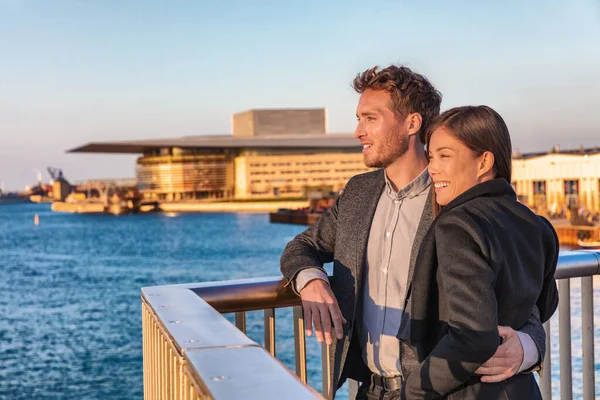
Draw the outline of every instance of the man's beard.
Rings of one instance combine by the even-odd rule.
[[[392,131],[390,138],[392,139],[391,143],[380,144],[380,150],[378,154],[375,154],[376,158],[372,160],[368,160],[365,154],[364,161],[365,165],[370,168],[385,168],[402,156],[408,151],[409,143],[409,138],[407,134],[402,135],[399,129],[397,128]]]

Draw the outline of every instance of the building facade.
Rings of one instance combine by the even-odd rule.
[[[600,211],[600,149],[596,148],[588,149],[583,149],[563,151],[556,149],[548,153],[536,153],[513,156],[513,185],[520,199],[534,209],[539,210],[547,209],[553,212],[559,209],[582,206],[593,211]]]

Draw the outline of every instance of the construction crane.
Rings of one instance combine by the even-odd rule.
[[[62,169],[53,167],[47,167],[47,170],[52,179],[52,180],[57,181],[63,179],[65,179],[63,175]]]

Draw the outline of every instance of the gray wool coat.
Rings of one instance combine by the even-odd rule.
[[[326,263],[333,262],[333,275],[330,279],[332,290],[336,297],[343,317],[349,322],[344,325],[344,338],[337,340],[334,334],[330,362],[333,367],[330,378],[334,388],[339,388],[348,377],[363,382],[369,379],[370,372],[363,362],[355,328],[357,304],[364,280],[365,258],[370,228],[380,196],[385,186],[384,169],[370,172],[358,175],[350,179],[342,193],[331,208],[320,217],[318,221],[288,243],[281,257],[281,271],[288,283],[292,283],[295,277],[301,270],[311,267],[321,267]],[[412,287],[416,259],[422,242],[433,220],[432,211],[432,200],[430,195],[423,211],[411,251],[407,292],[420,290]],[[520,330],[530,335],[536,345],[540,355],[545,353],[545,333],[538,314],[534,311],[526,323]],[[421,361],[408,341],[399,338],[401,349],[401,364],[403,375],[407,376],[418,367]],[[410,313],[409,295],[403,308]]]

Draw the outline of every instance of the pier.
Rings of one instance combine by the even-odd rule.
[[[306,342],[301,301],[279,277],[147,287],[141,290],[143,321],[144,392],[145,399],[269,399],[280,398],[284,392],[286,399],[331,399],[333,391],[330,379],[329,346],[322,344],[323,393],[318,393],[307,385]],[[561,253],[555,277],[558,281],[559,295],[560,399],[573,399],[571,336],[571,310],[570,287],[572,279],[581,279],[583,370],[583,400],[596,399],[595,384],[593,289],[593,277],[600,274],[600,251],[570,251]],[[294,331],[295,349],[295,372],[291,371],[275,359],[275,309],[293,307],[293,325],[288,328]],[[264,347],[246,337],[246,311],[264,310]],[[547,333],[545,357],[540,385],[544,400],[552,400],[550,322],[544,325]],[[221,313],[235,313],[235,325],[229,322]],[[357,383],[351,384],[351,394]]]
[[[585,226],[563,225],[553,224],[554,228],[557,233],[561,246],[578,246],[578,239],[581,239],[582,235],[584,237],[592,238],[594,240],[600,239],[600,226]]]

